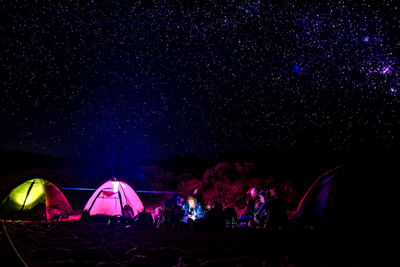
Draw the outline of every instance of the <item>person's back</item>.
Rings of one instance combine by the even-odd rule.
[[[166,200],[164,203],[164,207],[158,223],[156,228],[165,227],[171,229],[176,227],[176,226],[180,221],[183,216],[184,212],[182,209],[182,205],[184,201],[183,197],[178,193],[175,193],[171,198]]]
[[[218,203],[216,203],[213,208],[210,209],[206,214],[205,218],[206,222],[206,226],[212,229],[219,229],[224,228],[225,224],[225,220],[224,213],[222,209],[222,205]]]
[[[164,205],[166,207],[173,207],[177,205],[178,205],[178,203],[182,203],[180,204],[181,206],[183,201],[180,200],[183,200],[182,196],[178,193],[174,193],[171,198],[165,200]]]
[[[258,190],[254,187],[250,189],[249,189],[246,194],[246,208],[244,213],[240,218],[240,226],[243,227],[247,227],[254,218],[256,211],[255,207],[256,205],[256,201],[258,193]]]
[[[271,228],[276,228],[280,226],[284,226],[287,223],[286,205],[285,201],[276,194],[276,192],[273,192],[270,200],[266,203],[266,207],[265,209],[267,213],[266,227]]]
[[[153,225],[153,219],[152,214],[144,211],[137,215],[137,219],[135,222],[136,227],[140,229],[147,229],[152,227]]]
[[[226,225],[225,226],[231,227],[235,227],[237,222],[237,214],[235,209],[231,207],[228,207],[223,210],[223,212],[224,220]]]

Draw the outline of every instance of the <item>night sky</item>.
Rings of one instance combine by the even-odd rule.
[[[140,160],[144,158],[162,158],[177,154],[209,157],[234,148],[256,150],[265,146],[272,146],[282,149],[301,147],[324,147],[337,150],[350,149],[357,144],[389,146],[400,141],[400,2],[384,0],[377,6],[366,1],[294,1],[154,1],[70,1],[1,1],[0,17],[1,53],[0,60],[0,147],[58,156],[128,160]]]

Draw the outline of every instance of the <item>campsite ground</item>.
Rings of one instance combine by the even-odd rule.
[[[261,229],[227,229],[217,232],[170,231],[154,230],[139,230],[131,228],[110,228],[106,223],[88,223],[76,221],[60,222],[27,222],[5,221],[7,231],[14,245],[22,257],[29,266],[82,265],[118,266],[122,265],[149,266],[298,266],[332,265],[361,266],[367,263],[371,253],[363,246],[364,240],[358,236],[346,234],[340,235],[329,233],[323,234],[314,230],[284,230],[272,232]],[[2,228],[0,239],[2,247],[0,254],[3,263],[8,260],[12,263],[18,262]],[[341,246],[335,243],[340,240]]]

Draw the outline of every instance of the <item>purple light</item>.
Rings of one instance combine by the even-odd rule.
[[[385,66],[381,69],[380,73],[386,75],[386,74],[390,74],[391,73],[390,66]]]
[[[365,43],[369,42],[370,38],[367,36],[363,38],[363,40]]]

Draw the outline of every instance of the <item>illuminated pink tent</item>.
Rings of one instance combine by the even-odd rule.
[[[132,218],[136,216],[140,212],[144,211],[144,207],[140,199],[132,188],[127,184],[123,182],[119,181],[113,181],[109,180],[97,189],[86,204],[83,212],[88,214],[90,216],[98,215],[109,216],[121,216],[127,218]]]

